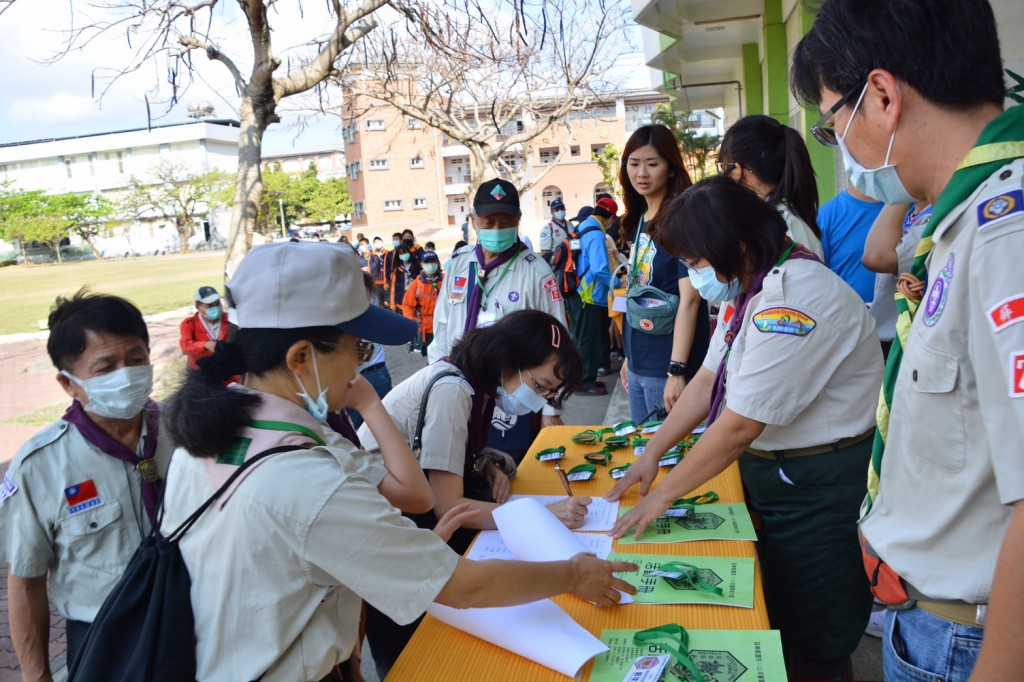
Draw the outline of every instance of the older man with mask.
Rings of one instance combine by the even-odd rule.
[[[474,197],[472,215],[478,241],[474,248],[464,248],[451,260],[434,312],[434,339],[428,349],[428,360],[434,362],[449,355],[452,348],[465,332],[477,327],[492,324],[502,317],[515,310],[534,309],[549,313],[565,324],[564,306],[555,277],[545,261],[520,241],[519,226],[522,214],[518,191],[511,182],[495,178],[481,184]],[[496,412],[494,422],[500,435],[509,432],[517,424],[517,416]],[[542,426],[562,424],[559,411],[549,406],[542,412]],[[489,446],[512,451],[526,449],[512,446],[492,430]]]
[[[149,399],[153,378],[147,327],[137,307],[116,296],[86,294],[83,290],[69,299],[59,298],[49,317],[48,353],[59,372],[55,378],[73,401],[61,419],[43,429],[19,450],[0,487],[0,561],[9,562],[8,597],[11,634],[25,680],[49,680],[49,597],[67,622],[68,659],[73,660],[95,615],[153,524],[173,444],[160,436],[160,408]]]

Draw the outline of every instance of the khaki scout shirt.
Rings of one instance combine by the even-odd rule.
[[[787,206],[783,203],[778,203],[776,208],[785,220],[787,225],[787,234],[794,241],[805,246],[806,248],[814,253],[824,262],[824,251],[820,240],[812,231],[810,227]]]
[[[733,343],[727,366],[725,406],[738,414],[768,425],[751,446],[763,450],[784,450],[824,445],[867,432],[874,424],[878,392],[883,372],[882,356],[873,321],[858,294],[823,264],[806,260],[789,260],[767,274],[762,291],[752,298],[745,312],[744,322]],[[735,310],[731,303],[723,306],[703,367],[715,373],[726,350],[724,333]]]
[[[91,622],[111,589],[120,578],[131,557],[151,528],[141,499],[141,481],[132,464],[114,458],[87,443],[75,426],[62,420],[45,427],[19,450],[5,477],[0,503],[0,561],[9,561],[11,574],[22,577],[36,577],[48,574],[49,594],[58,612],[68,619]],[[165,476],[172,448],[170,437],[161,436],[155,455],[161,477]],[[144,419],[139,453],[147,436]]]
[[[330,446],[277,454],[252,469],[223,506],[213,505],[184,536],[179,546],[192,580],[191,600],[196,621],[198,680],[320,680],[333,666],[348,657],[356,640],[363,598],[398,623],[409,623],[424,612],[454,573],[459,557],[433,532],[418,529],[379,494],[375,484],[382,479],[382,459],[358,450],[345,439],[324,434]],[[174,529],[212,494],[206,462],[180,448],[175,451],[167,485],[164,529]],[[306,425],[309,419],[304,410],[285,401],[268,401],[259,417]]]
[[[987,603],[1000,549],[1012,510],[1007,505],[1024,498],[1024,314],[1024,160],[1018,159],[997,170],[975,193],[947,215],[934,232],[935,247],[928,258],[928,286],[914,319],[894,392],[886,451],[882,464],[878,496],[861,526],[873,548],[900,576],[929,597]]]

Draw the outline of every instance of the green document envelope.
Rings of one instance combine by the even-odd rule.
[[[694,511],[682,517],[661,517],[651,524],[637,540],[633,538],[632,532],[619,539],[619,544],[654,543],[670,543],[703,540],[742,540],[755,541],[756,537],[749,514],[744,504],[740,503],[720,504],[701,505]],[[620,507],[619,512],[620,516],[632,507]]]
[[[717,557],[713,556],[681,556],[614,553],[608,557],[608,561],[626,561],[635,563],[641,568],[636,572],[616,575],[637,588],[638,593],[632,596],[633,603],[652,604],[715,604],[747,608],[753,608],[754,585],[754,558]],[[664,563],[677,561],[698,566],[700,576],[707,585],[721,589],[724,594],[720,596],[692,588],[687,581],[649,575],[650,571],[657,571]]]
[[[778,682],[787,680],[779,632],[774,630],[689,630],[689,650],[691,658],[705,677],[706,682]],[[642,655],[654,655],[667,653],[659,645],[638,646],[633,644],[634,630],[603,630],[599,638],[610,649],[596,658],[589,682],[622,682],[635,659]],[[673,668],[671,663],[660,679],[664,682],[690,682],[691,677],[683,672],[681,666]]]

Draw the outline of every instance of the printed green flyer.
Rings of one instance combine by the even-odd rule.
[[[634,539],[632,532],[619,539],[620,544],[652,543],[668,543],[707,540],[742,540],[755,541],[756,537],[749,514],[743,503],[724,503],[700,505],[696,510],[681,517],[660,517],[650,524],[639,539]],[[620,517],[632,507],[620,507],[619,512]]]
[[[689,630],[689,654],[696,667],[703,675],[706,682],[776,682],[787,680],[779,632],[774,630]],[[610,650],[596,657],[589,682],[622,682],[636,658],[669,653],[658,644],[633,645],[635,630],[603,630],[599,638]],[[662,682],[693,682],[694,676],[681,665],[672,662],[661,677]]]
[[[607,560],[632,562],[640,567],[639,571],[617,575],[637,588],[638,592],[631,597],[624,595],[623,603],[662,604],[715,604],[747,608],[753,608],[754,590],[754,558],[703,556],[680,556],[614,553]],[[670,571],[679,570],[673,565],[677,562],[697,567],[699,583],[690,576],[678,576]],[[702,590],[700,586],[705,586],[708,591]]]

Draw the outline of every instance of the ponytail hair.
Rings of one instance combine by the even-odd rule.
[[[214,458],[223,453],[236,438],[239,431],[249,423],[253,410],[261,404],[261,397],[257,394],[227,388],[222,382],[232,376],[246,373],[261,376],[284,365],[287,352],[294,344],[304,340],[309,341],[318,352],[331,353],[343,333],[337,326],[289,329],[239,329],[234,342],[217,342],[214,355],[198,360],[199,369],[188,369],[184,381],[167,403],[165,413],[168,432],[174,441],[194,456]]]
[[[766,199],[773,207],[782,202],[798,217],[809,226],[816,237],[821,238],[821,232],[816,221],[818,205],[818,192],[814,172],[806,144],[797,131],[771,117],[763,115],[748,115],[738,120],[726,133],[722,141],[719,157],[721,162],[738,164],[750,170],[762,181],[776,186]]]

